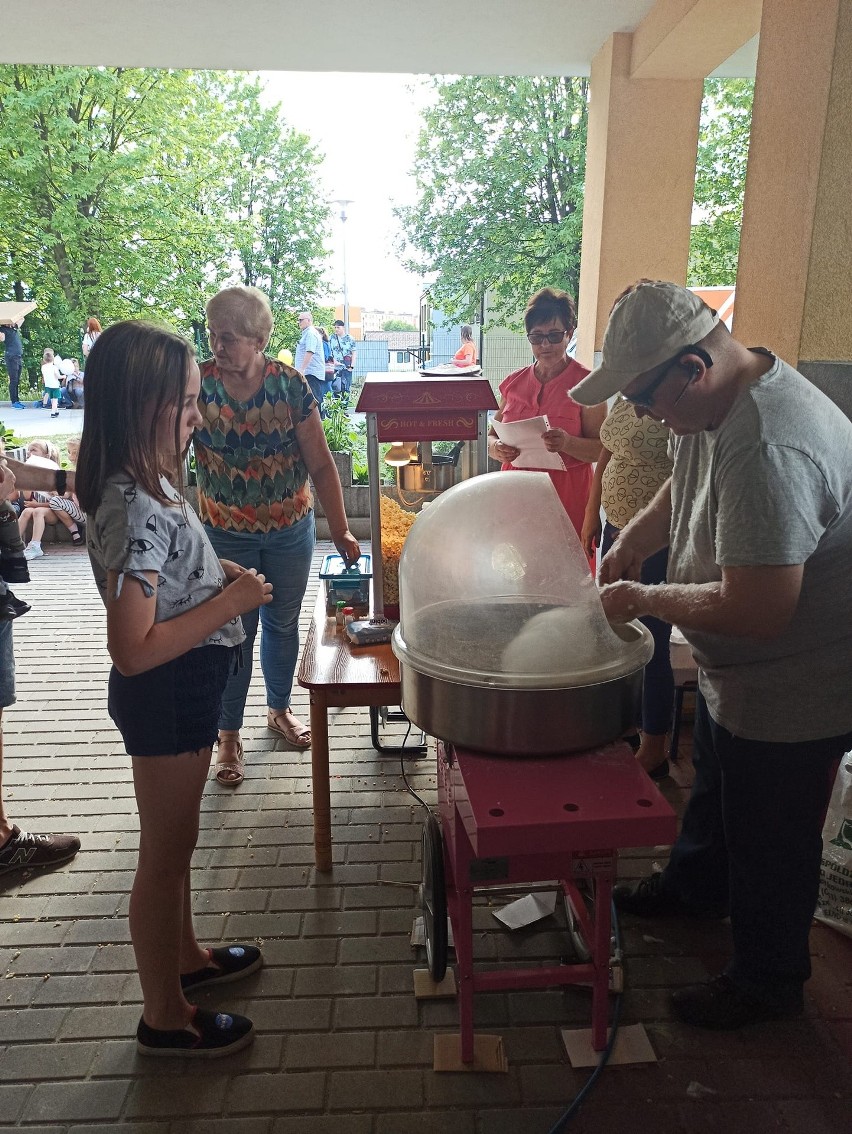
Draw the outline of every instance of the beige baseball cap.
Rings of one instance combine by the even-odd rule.
[[[679,351],[702,340],[719,323],[719,316],[691,290],[670,282],[654,282],[639,285],[620,300],[611,313],[603,340],[601,364],[570,390],[572,399],[582,405],[591,406],[603,402],[625,388],[639,375],[675,357]]]

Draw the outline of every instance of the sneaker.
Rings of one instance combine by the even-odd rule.
[[[17,826],[13,826],[11,836],[0,849],[0,873],[15,869],[55,866],[70,860],[77,854],[81,845],[79,837],[67,835],[39,835],[20,830]]]
[[[57,418],[60,416],[58,411],[54,411],[56,412],[51,412],[50,417],[53,418]]]
[[[710,920],[721,919],[728,915],[728,910],[720,907],[696,907],[688,905],[663,889],[663,874],[659,872],[651,875],[635,884],[619,884],[613,888],[613,901],[619,911],[642,917],[652,917],[678,915]]]
[[[30,583],[30,577],[23,551],[10,555],[0,555],[0,578],[7,583]]]
[[[790,1018],[801,1015],[804,1008],[802,992],[783,1007],[772,1005],[751,995],[741,988],[726,974],[722,974],[702,984],[691,986],[675,991],[670,998],[673,1010],[680,1020],[690,1025],[716,1030],[731,1030],[752,1024]]]
[[[31,610],[31,606],[22,600],[18,599],[11,591],[7,591],[3,596],[0,596],[0,620],[5,621],[11,621],[27,613]]]
[[[180,979],[182,991],[195,990],[215,984],[229,983],[244,978],[262,967],[263,960],[260,950],[254,945],[234,945],[207,949],[210,964],[191,973],[181,974]]]
[[[141,1018],[137,1030],[137,1051],[142,1055],[169,1057],[214,1058],[228,1055],[248,1046],[254,1039],[254,1027],[252,1021],[242,1016],[205,1010],[195,1007],[191,1021],[186,1028],[177,1030],[164,1030],[152,1028]]]
[[[12,403],[12,408],[22,410],[26,408],[20,401],[15,401],[17,402]]]
[[[40,543],[30,542],[24,550],[24,556],[28,561],[43,556],[44,553]]]

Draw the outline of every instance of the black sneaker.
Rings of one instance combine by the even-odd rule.
[[[67,835],[42,835],[21,831],[17,826],[13,826],[11,836],[0,849],[0,873],[16,869],[55,866],[70,860],[77,854],[81,845],[79,837]]]
[[[788,1003],[780,1007],[755,998],[741,988],[727,975],[722,974],[702,984],[691,986],[675,991],[670,997],[673,1010],[679,1019],[690,1025],[716,1030],[732,1030],[752,1024],[791,1018],[802,1014],[804,1006],[801,992]]]
[[[193,1058],[215,1058],[228,1055],[250,1045],[254,1039],[254,1027],[252,1021],[245,1017],[195,1008],[192,1019],[185,1029],[173,1030],[153,1029],[141,1018],[137,1030],[137,1049],[140,1054],[151,1056]]]
[[[32,609],[30,605],[22,600],[18,599],[12,592],[7,590],[4,596],[0,596],[0,620],[13,620],[27,613]]]
[[[619,911],[642,917],[653,917],[679,915],[711,920],[722,919],[728,915],[728,910],[721,907],[696,907],[688,905],[663,889],[663,874],[659,872],[651,875],[635,884],[619,884],[613,888],[613,901]]]
[[[262,967],[263,961],[260,949],[251,945],[234,945],[207,949],[211,963],[199,970],[179,976],[183,991],[196,990],[215,984],[229,983],[246,977]]]

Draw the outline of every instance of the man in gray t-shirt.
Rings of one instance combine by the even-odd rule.
[[[615,304],[604,339],[602,364],[571,391],[580,404],[595,404],[620,391],[640,415],[664,421],[674,435],[673,476],[643,513],[627,526],[601,565],[602,605],[612,622],[652,615],[680,626],[700,666],[694,737],[695,782],[667,869],[635,886],[616,887],[615,903],[626,912],[648,916],[680,913],[713,918],[730,911],[734,953],[724,973],[705,984],[679,990],[671,997],[676,1014],[687,1023],[721,1029],[799,1014],[803,1006],[803,984],[810,974],[808,935],[818,891],[822,824],[837,764],[852,743],[852,589],[847,582],[852,546],[852,422],[803,376],[762,348],[749,349],[732,338],[715,313],[686,288],[661,282],[638,285]],[[668,582],[652,588],[637,582],[642,560],[669,545]]]

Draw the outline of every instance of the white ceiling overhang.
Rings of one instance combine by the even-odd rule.
[[[34,0],[27,6],[15,5],[6,12],[0,44],[0,63],[212,69],[467,74],[547,74],[588,75],[593,57],[614,32],[634,32],[655,5],[655,0],[372,0],[360,4],[347,0],[323,0],[313,5],[294,0]],[[756,36],[714,71],[716,75],[754,75]],[[682,10],[698,0],[676,0]]]

